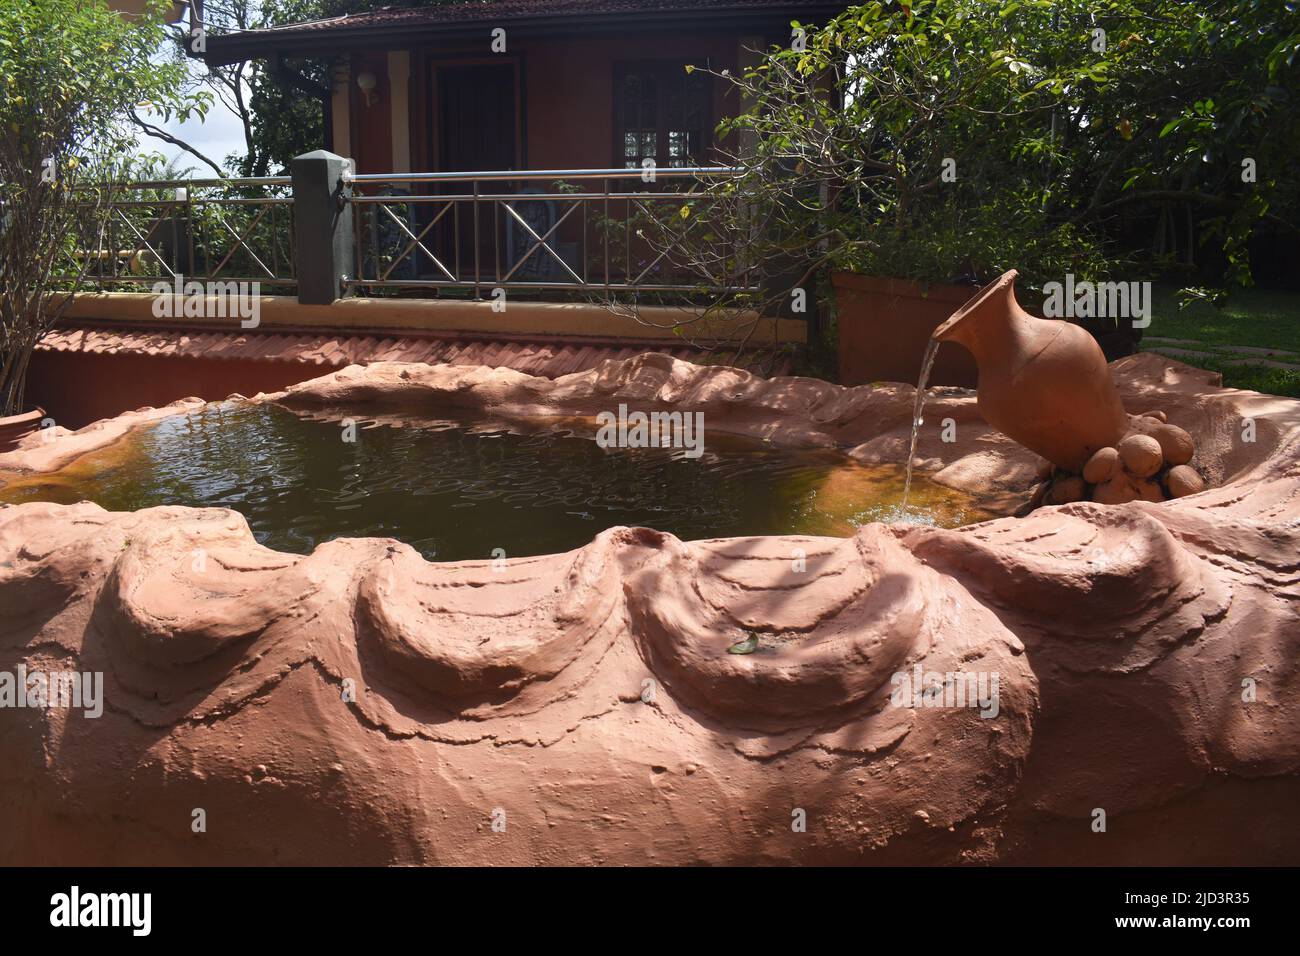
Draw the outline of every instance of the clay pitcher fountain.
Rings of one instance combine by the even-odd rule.
[[[1014,285],[1018,272],[1012,269],[984,288],[934,331],[935,342],[957,341],[972,353],[978,365],[978,410],[991,426],[1065,470],[1078,474],[1096,451],[1115,446],[1128,431],[1128,418],[1102,352],[1094,338],[1082,328],[1063,321],[1036,318],[1023,310],[1015,300]]]

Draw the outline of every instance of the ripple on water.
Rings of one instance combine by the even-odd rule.
[[[374,425],[357,429],[355,442],[344,442],[341,422],[304,418],[272,404],[221,403],[189,415],[163,419],[57,473],[0,489],[2,502],[92,500],[109,510],[132,510],[164,504],[226,507],[242,512],[261,544],[302,554],[335,537],[396,537],[437,560],[482,559],[501,547],[509,557],[553,553],[583,546],[601,529],[617,525],[646,525],[688,539],[764,534],[847,535],[870,521],[907,521],[953,527],[989,517],[971,497],[914,476],[907,509],[901,507],[906,474],[901,467],[865,467],[829,452],[777,450],[761,443],[706,433],[706,453],[695,459],[673,449],[604,449],[572,426],[502,426],[496,423],[440,421],[426,427]]]

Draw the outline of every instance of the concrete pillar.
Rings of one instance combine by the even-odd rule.
[[[344,279],[353,274],[354,249],[353,245],[352,210],[347,198],[351,196],[351,183],[344,180],[344,173],[352,168],[351,161],[328,151],[317,150],[292,159],[290,167],[294,208],[295,263],[298,288],[298,301],[302,304],[330,304],[345,294]]]
[[[352,151],[350,140],[351,123],[350,92],[351,73],[348,64],[341,64],[331,73],[331,86],[332,92],[330,105],[331,116],[332,142],[329,147],[339,155],[350,155]]]
[[[402,173],[411,171],[410,121],[409,108],[410,66],[410,51],[388,51],[387,61],[390,93],[390,107],[392,171]]]
[[[182,205],[172,209],[161,224],[158,230],[162,257],[173,273],[187,276],[192,275],[190,251],[190,231],[189,210],[187,206]],[[175,200],[179,203],[184,203],[187,197],[187,189],[178,187],[175,191]]]

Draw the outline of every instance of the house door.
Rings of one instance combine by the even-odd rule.
[[[513,63],[441,67],[438,71],[439,134],[439,169],[444,172],[501,171],[517,169],[516,69]],[[446,245],[455,248],[460,279],[490,283],[501,273],[508,272],[508,266],[498,266],[504,255],[502,212],[492,202],[483,202],[477,212],[477,231],[473,205],[464,203],[454,224],[445,224],[457,234],[453,237],[444,231]],[[482,183],[481,192],[512,192],[511,182]],[[473,191],[468,183],[446,183],[441,192],[463,194]]]
[[[440,170],[448,172],[459,171],[509,170],[518,168],[515,65],[511,64],[443,67],[438,72],[440,116],[439,140],[440,148]]]

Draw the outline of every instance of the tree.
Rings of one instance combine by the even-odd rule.
[[[74,290],[102,250],[112,202],[131,163],[136,143],[129,117],[138,104],[149,103],[161,116],[184,118],[202,105],[179,95],[182,75],[176,64],[156,63],[155,54],[164,38],[163,13],[171,5],[163,0],[151,0],[144,15],[129,20],[109,10],[106,4],[69,0],[27,0],[0,5],[0,400],[0,416],[22,411],[27,372],[33,350],[65,309],[70,298],[57,290],[64,278]]]
[[[242,176],[266,176],[276,167],[285,167],[293,156],[320,146],[323,136],[323,102],[329,94],[329,61],[302,58],[244,61],[217,67],[205,67],[190,60],[187,52],[196,41],[191,32],[178,36],[177,56],[189,66],[192,82],[211,92],[215,100],[239,120],[246,145],[242,154],[234,153],[220,159],[224,166]],[[321,0],[203,0],[201,16],[203,27],[211,35],[257,29],[316,19],[325,15]],[[222,170],[212,158],[200,157],[220,174]],[[154,128],[145,131],[158,137],[161,131]],[[177,142],[172,136],[160,135],[165,140]]]
[[[711,308],[682,331],[691,338],[710,327],[718,312],[773,314],[800,292],[809,298],[833,269],[940,282],[988,278],[1015,266],[1032,282],[1068,271],[1095,272],[1108,266],[1097,239],[1050,202],[1058,185],[1050,154],[1043,152],[1056,118],[1069,104],[1050,82],[1076,61],[1045,62],[1035,54],[1053,30],[1058,4],[993,5],[975,0],[921,0],[915,3],[871,3],[853,7],[820,28],[795,22],[789,44],[772,49],[745,73],[714,72],[715,79],[730,87],[727,98],[746,107],[718,128],[725,163],[740,169],[740,176],[704,184],[701,195],[661,222],[639,224],[639,232],[677,269],[695,274],[702,289],[759,287],[712,299]]]
[[[819,29],[795,23],[790,44],[773,49],[742,75],[718,74],[747,108],[718,130],[742,176],[710,185],[678,214],[640,228],[675,265],[693,270],[705,288],[772,263],[798,263],[787,282],[761,301],[740,295],[724,304],[766,307],[833,268],[938,282],[967,276],[983,281],[1016,266],[1032,286],[1068,272],[1095,278],[1139,265],[1151,279],[1175,267],[1150,228],[1176,208],[1188,218],[1184,277],[1194,249],[1225,264],[1216,280],[1251,281],[1247,241],[1264,228],[1295,232],[1300,132],[1297,80],[1300,28],[1296,3],[1277,0],[1217,0],[1193,5],[1171,0],[1041,0],[996,4],[973,0],[902,0],[855,5]],[[718,244],[717,236],[747,236],[737,248]]]
[[[1091,22],[1078,18],[1060,42],[1090,38],[1092,47],[1105,46],[1099,57],[1101,82],[1089,85],[1086,99],[1073,92],[1076,103],[1063,145],[1075,182],[1069,197],[1077,220],[1106,231],[1154,267],[1187,279],[1248,285],[1255,277],[1247,246],[1253,237],[1270,235],[1296,241],[1300,207],[1300,61],[1300,5],[1292,0],[1209,0],[1198,4],[1112,2],[1096,5]]]

